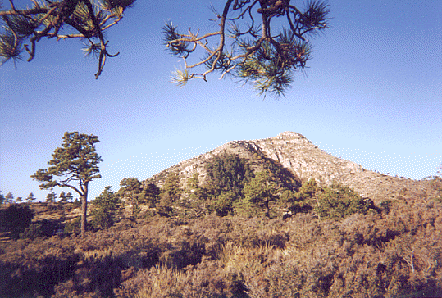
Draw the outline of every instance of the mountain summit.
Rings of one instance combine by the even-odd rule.
[[[207,183],[207,165],[213,158],[224,154],[235,155],[247,160],[253,171],[259,171],[263,169],[265,161],[269,161],[279,166],[292,174],[299,184],[314,178],[319,186],[327,186],[334,182],[351,187],[364,197],[368,197],[377,202],[388,199],[394,199],[409,197],[413,194],[425,194],[427,181],[418,181],[410,179],[393,177],[364,169],[361,165],[331,155],[320,149],[300,133],[287,131],[279,134],[275,137],[256,140],[242,141],[231,141],[206,153],[180,163],[165,170],[145,181],[145,183],[154,183],[161,187],[169,173],[175,173],[179,175],[183,187],[189,178],[198,173],[200,186]]]

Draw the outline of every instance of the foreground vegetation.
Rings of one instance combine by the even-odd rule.
[[[375,203],[368,198],[363,198],[351,188],[334,183],[326,187],[319,187],[314,179],[302,183],[274,162],[265,159],[259,166],[237,156],[219,156],[206,165],[208,173],[204,184],[200,183],[197,174],[183,182],[178,173],[170,172],[159,187],[151,181],[140,182],[135,178],[124,178],[117,193],[108,187],[92,202],[88,221],[89,225],[84,237],[80,237],[80,201],[68,202],[66,194],[57,202],[53,193],[46,203],[9,203],[0,208],[0,297],[310,297],[442,297],[442,178],[436,177],[423,183],[426,188],[417,192],[404,188],[398,196]]]
[[[313,212],[300,213],[285,220],[278,218],[205,215],[195,219],[170,218],[158,215],[146,218],[124,219],[112,227],[87,233],[84,238],[71,234],[11,241],[0,244],[0,291],[4,297],[259,297],[440,297],[442,293],[442,243],[441,238],[442,218],[440,201],[417,198],[413,201],[392,203],[378,213],[355,214],[342,218],[319,219]]]

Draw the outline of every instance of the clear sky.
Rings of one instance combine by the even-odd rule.
[[[330,29],[313,39],[313,57],[304,73],[298,73],[290,91],[278,100],[268,96],[264,101],[249,86],[227,79],[219,80],[217,74],[209,76],[209,81],[194,80],[182,89],[170,83],[171,72],[182,65],[182,61],[169,55],[162,42],[162,25],[171,20],[182,29],[201,28],[200,33],[214,27],[208,20],[213,16],[209,6],[211,2],[220,11],[225,2],[221,0],[210,2],[206,0],[156,1],[138,0],[122,21],[108,32],[110,51],[121,52],[118,57],[109,59],[100,78],[95,80],[96,60],[84,57],[78,40],[39,42],[33,62],[7,63],[0,68],[0,189],[5,196],[10,191],[15,196],[26,197],[32,191],[40,200],[44,200],[48,192],[39,190],[38,183],[29,177],[38,169],[46,167],[55,148],[61,146],[63,133],[77,131],[98,136],[97,152],[104,158],[100,168],[103,178],[91,183],[90,199],[94,198],[109,185],[117,192],[121,178],[135,177],[143,180],[174,164],[210,150],[229,141],[258,139],[275,136],[284,131],[299,132],[328,153],[360,164],[365,168],[383,173],[418,179],[435,174],[442,161],[442,0],[330,0]]]

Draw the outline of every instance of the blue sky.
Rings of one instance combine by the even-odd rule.
[[[103,178],[92,182],[89,200],[95,198],[108,184],[118,191],[120,179],[133,177],[143,180],[174,164],[210,150],[229,141],[258,139],[275,136],[282,131],[299,132],[328,153],[360,164],[365,168],[389,174],[418,179],[435,174],[442,160],[442,1],[380,0],[330,0],[330,29],[313,39],[313,57],[304,73],[298,73],[290,90],[278,100],[258,97],[251,87],[228,79],[220,80],[216,74],[209,76],[209,81],[194,80],[181,89],[170,83],[171,72],[182,65],[182,61],[169,55],[162,42],[161,27],[170,20],[181,28],[201,28],[201,32],[214,26],[207,20],[212,17],[207,0],[164,1],[160,2],[138,0],[122,21],[108,32],[110,51],[121,52],[118,57],[109,59],[100,78],[95,81],[96,61],[83,56],[81,42],[74,40],[61,41],[45,40],[38,44],[35,59],[31,62],[7,63],[0,68],[0,189],[5,196],[10,191],[15,196],[26,197],[31,191],[41,200],[45,200],[48,191],[40,191],[37,182],[28,177],[38,169],[45,168],[55,148],[61,146],[63,133],[75,131],[99,136],[97,150],[103,159],[100,168]],[[222,9],[224,1],[211,1],[218,10]]]

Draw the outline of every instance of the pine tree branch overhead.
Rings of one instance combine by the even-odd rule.
[[[212,20],[217,23],[220,29],[214,32],[208,32],[199,37],[199,30],[195,32],[189,29],[187,34],[179,32],[178,27],[170,23],[163,27],[164,39],[166,46],[172,55],[180,57],[184,60],[184,70],[177,70],[171,80],[181,86],[186,84],[190,79],[201,78],[207,81],[207,76],[213,72],[219,72],[221,78],[231,75],[240,80],[251,83],[260,95],[272,94],[283,95],[292,82],[295,71],[305,68],[307,61],[311,59],[311,44],[308,37],[314,35],[328,27],[328,6],[325,1],[310,1],[305,8],[301,9],[293,5],[291,0],[227,0],[221,14],[212,8],[216,18]],[[201,50],[207,54],[203,58],[190,61],[192,54],[200,53]],[[277,24],[276,19],[280,20]]]
[[[107,29],[117,24],[123,17],[125,9],[131,7],[136,0],[70,0],[38,2],[31,0],[33,8],[19,9],[14,5],[14,0],[10,0],[11,8],[5,10],[0,6],[1,24],[3,28],[0,32],[0,50],[1,64],[11,60],[15,62],[22,59],[22,52],[28,52],[28,61],[34,60],[36,49],[36,43],[43,38],[56,38],[57,40],[69,38],[89,39],[85,50],[86,54],[94,53],[98,59],[98,70],[94,77],[98,78],[101,74],[107,58],[117,56],[119,52],[113,55],[108,52],[108,42],[103,34]],[[74,29],[75,33],[68,33]]]

